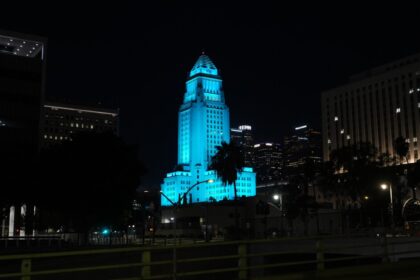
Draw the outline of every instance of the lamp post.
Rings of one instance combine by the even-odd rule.
[[[177,226],[176,222],[177,218],[176,216],[176,212],[181,204],[182,200],[185,199],[186,199],[186,195],[196,186],[203,183],[212,183],[215,181],[212,179],[207,179],[209,180],[199,181],[197,182],[188,188],[188,190],[181,196],[179,198],[177,203],[173,202],[170,198],[161,191],[160,190],[161,195],[165,197],[171,204],[173,206],[174,218],[175,238],[176,236]],[[207,220],[206,222],[206,231],[207,229]]]
[[[275,202],[275,203],[280,210],[282,210],[282,196],[278,194],[274,194],[272,197]]]
[[[215,181],[212,179],[207,179],[209,180],[200,181],[196,183],[189,187],[187,191],[180,197],[177,204],[178,204],[179,206],[182,201],[182,199],[186,199],[186,195],[196,186],[203,183],[212,183]]]
[[[381,189],[383,190],[387,190],[389,187],[390,201],[390,220],[392,231],[394,231],[394,213],[393,200],[393,196],[392,185],[391,183],[387,184],[388,183],[382,183],[380,186]]]
[[[283,198],[282,194],[277,194],[276,192],[272,197],[275,202],[274,204],[279,211],[280,209],[280,234],[282,237],[283,231]]]

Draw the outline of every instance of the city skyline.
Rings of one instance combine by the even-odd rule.
[[[319,8],[319,13],[312,13],[310,8],[303,10],[296,8],[278,9],[274,2],[266,5],[234,7],[178,4],[144,6],[140,5],[114,9],[105,5],[101,13],[96,13],[96,7],[87,6],[81,11],[76,7],[68,7],[69,14],[51,13],[41,5],[37,5],[19,21],[13,20],[20,11],[15,7],[10,7],[9,12],[0,20],[2,29],[40,35],[48,38],[47,97],[55,96],[85,102],[101,102],[121,109],[121,135],[129,144],[139,144],[141,157],[150,171],[142,183],[157,187],[164,173],[172,168],[176,158],[176,119],[170,117],[176,114],[182,95],[183,82],[192,63],[203,48],[223,71],[222,75],[226,81],[225,90],[230,93],[228,99],[231,109],[231,127],[246,123],[254,127],[256,141],[279,141],[293,127],[302,123],[307,123],[317,129],[321,129],[321,92],[346,83],[348,76],[419,51],[420,43],[415,34],[417,7],[412,8],[383,6],[350,6],[344,15],[339,7],[332,7],[333,13]],[[97,16],[92,24],[92,14]],[[46,20],[38,21],[39,16]],[[255,95],[260,97],[256,103]]]
[[[212,1],[158,1],[145,2],[61,3],[57,6],[46,2],[19,3],[11,1],[3,3],[0,23],[0,235],[0,278],[43,279],[191,279],[313,279],[416,279],[420,253],[420,39],[417,35],[420,5],[409,3],[299,3],[293,5],[271,0],[258,2]]]

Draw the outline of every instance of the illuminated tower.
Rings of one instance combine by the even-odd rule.
[[[179,111],[178,128],[178,171],[168,173],[161,187],[163,193],[175,203],[194,183],[212,179],[215,183],[203,183],[196,186],[186,197],[188,203],[205,202],[211,200],[234,199],[233,187],[229,186],[225,187],[216,177],[215,171],[208,170],[211,159],[216,152],[216,146],[220,146],[222,142],[230,142],[230,134],[229,109],[225,103],[221,77],[217,68],[207,55],[202,54],[198,59],[189,74],[186,84],[186,90],[183,101]],[[238,176],[237,186],[238,190],[238,196],[254,196],[256,187],[255,180],[255,175],[250,167],[246,167]],[[167,198],[162,196],[162,206],[171,205]]]

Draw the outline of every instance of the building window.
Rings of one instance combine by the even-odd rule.
[[[338,117],[336,115],[334,118],[334,121],[338,121]],[[419,105],[420,107],[420,102]]]
[[[401,108],[396,108],[396,113],[400,113],[401,112]]]

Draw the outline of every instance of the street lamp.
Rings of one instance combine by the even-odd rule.
[[[387,184],[388,183],[382,183],[380,186],[381,189],[385,191],[386,190],[389,188],[390,200],[390,209],[391,227],[393,231],[394,229],[394,213],[393,200],[393,196],[392,185],[391,183]]]
[[[181,204],[182,200],[185,199],[186,199],[186,195],[196,186],[203,183],[214,183],[214,180],[212,179],[207,179],[209,180],[199,181],[197,182],[188,188],[188,190],[181,196],[179,198],[177,203],[173,202],[168,196],[161,191],[160,190],[161,195],[165,197],[171,204],[173,206],[174,214],[173,213],[174,217],[170,219],[174,221],[175,235],[176,236],[177,225],[176,222],[177,218],[176,216],[176,212]]]
[[[207,179],[209,180],[200,181],[196,183],[189,187],[187,191],[179,198],[177,205],[180,205],[183,199],[186,199],[186,195],[196,186],[203,183],[214,183],[214,180],[212,179]]]
[[[274,203],[275,207],[279,209],[280,210],[282,210],[282,195],[278,194],[274,194],[272,197],[272,198],[274,201]]]
[[[185,199],[186,199],[186,195],[196,186],[203,183],[210,183],[208,184],[214,183],[214,180],[212,179],[207,179],[209,180],[200,181],[194,184],[190,187],[189,188],[179,199],[178,204],[177,202],[178,207],[180,205],[182,200]],[[208,228],[208,213],[207,204],[206,207],[206,223],[205,228],[206,242],[208,238],[208,232],[207,234]],[[176,230],[176,227],[175,228]]]

